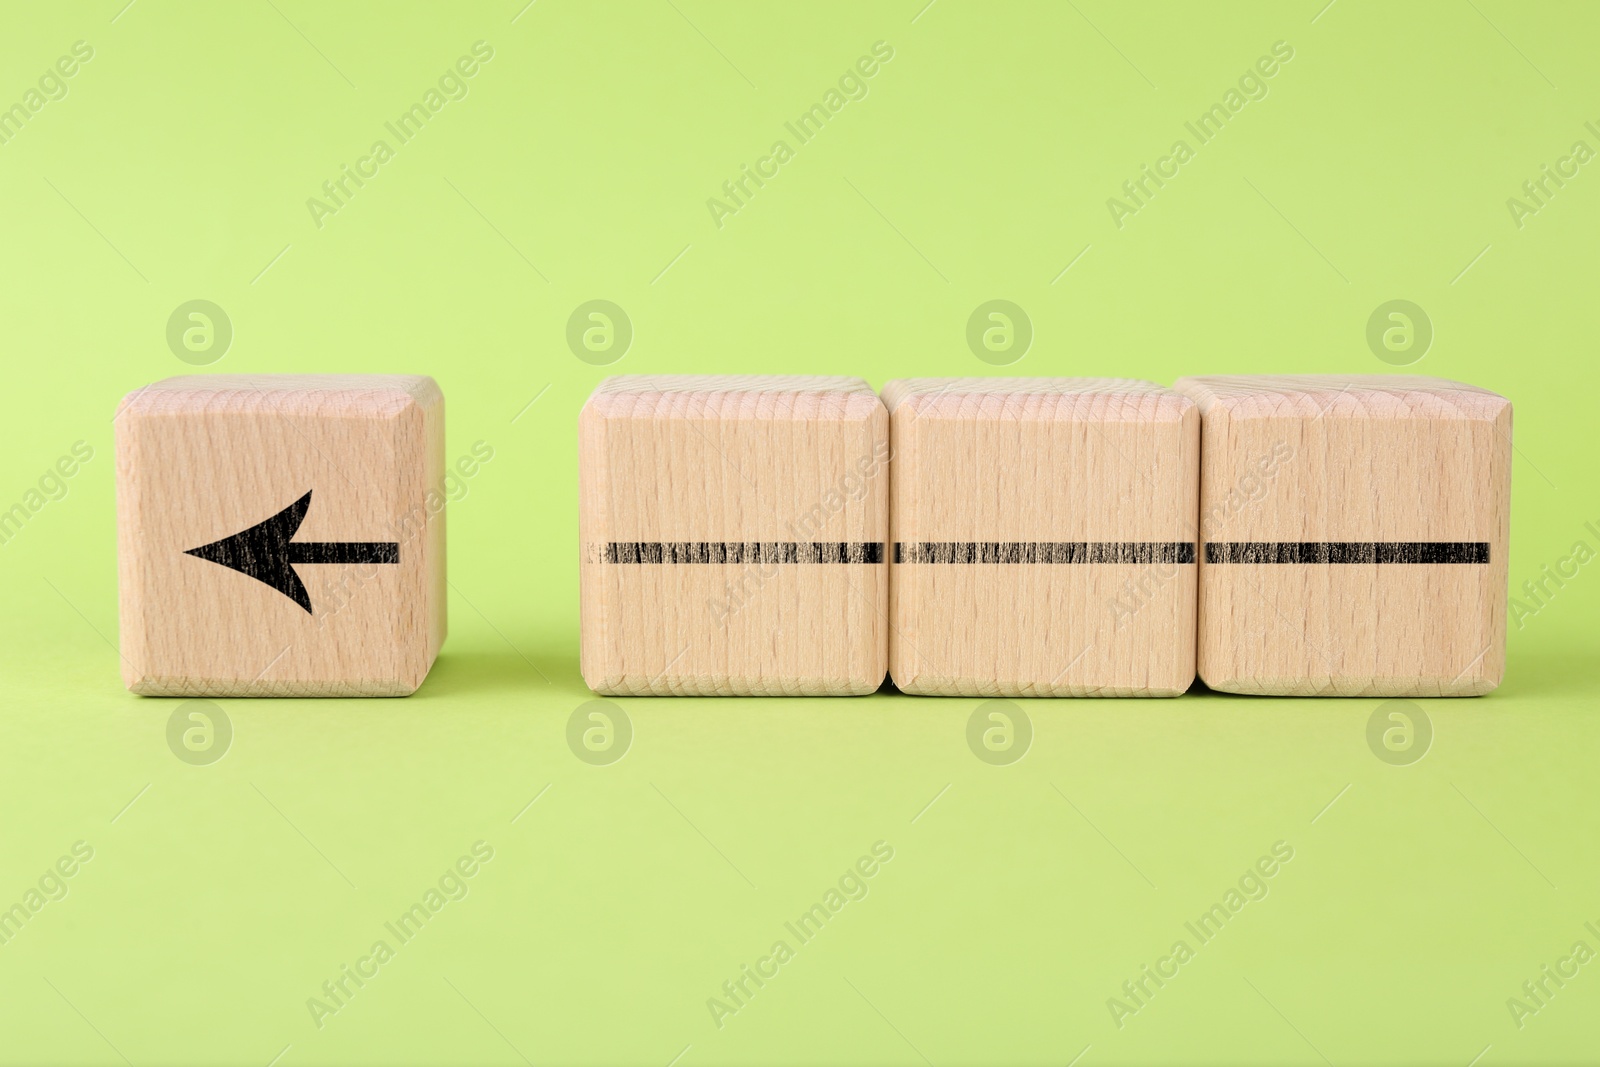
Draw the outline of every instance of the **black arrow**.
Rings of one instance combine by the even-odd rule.
[[[400,546],[395,542],[295,542],[291,539],[300,526],[308,510],[312,494],[309,490],[304,496],[268,519],[231,536],[185,551],[190,555],[214,562],[254,578],[288,597],[309,613],[313,613],[307,591],[293,568],[293,564],[398,564]]]

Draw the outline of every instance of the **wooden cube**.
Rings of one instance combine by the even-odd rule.
[[[443,397],[431,377],[366,375],[213,375],[175,377],[128,395],[116,418],[121,627],[124,682],[134,693],[168,696],[397,696],[412,693],[423,681],[444,638],[446,613],[443,477]]]
[[[580,414],[581,671],[596,692],[617,695],[829,695],[870,693],[883,684],[886,668],[887,413],[869,385],[855,378],[743,376],[621,376],[604,381]]]
[[[1187,691],[1195,675],[1195,545],[1199,419],[1191,400],[1153,383],[1118,379],[967,378],[899,380],[885,385],[893,449],[890,665],[896,686],[912,694],[979,696],[1175,696]]]
[[[1202,411],[1202,464],[1199,674],[1209,687],[1226,692],[1281,695],[1452,696],[1484,694],[1499,685],[1504,672],[1512,409],[1505,397],[1472,386],[1423,376],[1319,376],[1193,377],[1174,386],[1196,400]]]

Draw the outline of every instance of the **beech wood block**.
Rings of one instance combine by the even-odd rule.
[[[963,378],[894,380],[884,387],[893,447],[890,665],[895,685],[911,694],[978,696],[1176,696],[1188,690],[1195,677],[1195,551],[1199,433],[1198,409],[1188,398],[1154,383],[1115,379],[1027,378]]]
[[[1202,411],[1200,626],[1198,671],[1208,687],[1225,692],[1276,695],[1455,696],[1484,694],[1499,685],[1504,673],[1512,405],[1494,392],[1442,379],[1412,376],[1186,377],[1174,387],[1195,399]]]
[[[602,382],[580,414],[581,671],[591,689],[611,695],[839,695],[873,693],[886,675],[888,440],[886,411],[874,391],[861,379],[793,376],[621,376]]]
[[[165,696],[400,696],[416,691],[444,640],[446,619],[442,393],[429,377],[362,375],[208,375],[170,378],[129,394],[115,418],[123,681],[134,693]]]

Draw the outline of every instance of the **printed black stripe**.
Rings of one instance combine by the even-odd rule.
[[[1208,564],[1235,563],[1260,564],[1487,564],[1490,559],[1490,545],[1485,542],[1240,542],[1206,543],[1205,559]]]
[[[289,562],[295,564],[394,564],[399,562],[399,544],[394,542],[291,542],[286,546]]]
[[[897,542],[894,546],[894,563],[947,564],[1071,564],[1116,563],[1148,564],[1155,563],[1191,564],[1195,562],[1195,545],[1190,542]]]
[[[603,546],[601,561],[610,564],[660,564],[665,563],[708,564],[876,564],[884,561],[884,544],[877,542],[610,542]]]

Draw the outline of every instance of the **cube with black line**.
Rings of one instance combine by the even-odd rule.
[[[1094,378],[931,378],[890,381],[882,392],[890,413],[893,454],[890,670],[899,689],[914,694],[976,696],[1175,696],[1187,691],[1194,678],[1195,532],[1198,462],[1198,416],[1193,401],[1151,382]]]
[[[1204,542],[1200,565],[1198,671],[1212,689],[1245,694],[1399,697],[1481,695],[1497,687],[1504,674],[1511,455],[1511,405],[1503,396],[1469,385],[1427,376],[1304,376],[1186,377],[1174,386],[1197,401],[1202,411],[1201,529]]]
[[[886,669],[888,444],[886,411],[867,383],[853,377],[753,376],[619,376],[600,383],[580,414],[581,672],[590,688],[607,695],[838,695],[871,693],[883,683]]]

